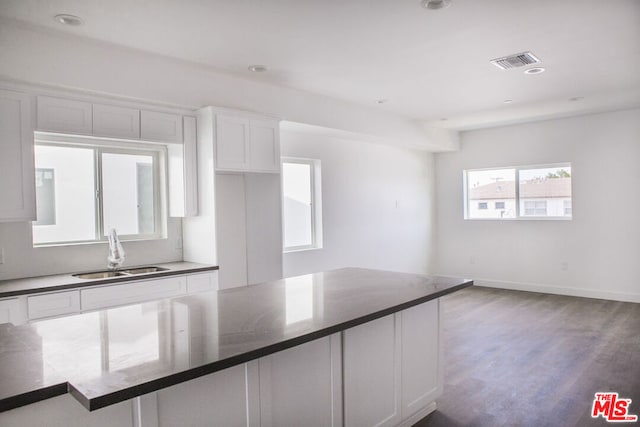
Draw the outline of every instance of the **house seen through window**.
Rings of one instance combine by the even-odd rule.
[[[560,165],[528,166],[490,169],[468,170],[464,171],[465,193],[465,219],[504,219],[527,218],[549,218],[570,219],[572,215],[572,176],[570,163]]]
[[[37,220],[33,222],[33,241],[34,245],[89,242],[105,240],[110,228],[115,228],[120,236],[127,239],[159,238],[162,233],[162,217],[160,179],[162,150],[157,148],[152,149],[111,147],[93,142],[85,144],[43,141],[37,139],[35,144]]]

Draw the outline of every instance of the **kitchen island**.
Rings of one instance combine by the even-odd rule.
[[[442,391],[441,327],[439,297],[471,285],[471,280],[423,276],[364,269],[347,268],[244,287],[129,305],[33,322],[23,325],[0,325],[0,373],[2,380],[0,391],[0,425],[92,425],[156,426],[161,425],[246,425],[250,426],[309,425],[409,425],[435,409],[434,400]]]

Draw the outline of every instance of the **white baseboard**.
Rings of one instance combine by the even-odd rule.
[[[590,298],[627,302],[640,303],[640,293],[623,293],[589,289],[564,287],[533,283],[505,281],[479,278],[472,278],[475,285],[479,286],[504,289],[533,292]],[[452,276],[442,275],[445,277],[454,277]]]
[[[435,400],[416,413],[401,422],[397,427],[409,427],[416,423],[437,409],[437,406]]]

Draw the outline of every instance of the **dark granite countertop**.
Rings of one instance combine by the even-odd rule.
[[[63,290],[97,285],[112,284],[129,281],[150,279],[176,275],[217,270],[218,266],[209,265],[189,262],[179,261],[179,262],[148,264],[168,269],[166,271],[114,277],[105,279],[82,279],[72,276],[73,273],[5,280],[0,280],[0,298],[2,298],[44,292]],[[137,268],[135,266],[126,266],[121,269]]]
[[[18,326],[0,324],[0,411],[10,409],[69,392],[91,411],[323,337],[456,291],[474,284],[471,280],[428,276],[353,268],[345,268],[250,286],[160,300],[40,321]]]

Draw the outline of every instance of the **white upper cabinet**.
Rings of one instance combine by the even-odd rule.
[[[250,134],[249,121],[247,118],[232,116],[217,115],[216,120],[216,169],[221,170],[248,170],[250,166],[250,146]]]
[[[37,96],[37,115],[36,130],[40,131],[73,134],[89,135],[114,138],[137,139],[155,142],[179,144],[183,144],[183,119],[182,115],[117,106],[44,96]]]
[[[0,222],[36,220],[35,193],[35,180],[33,145],[33,133],[31,113],[31,100],[28,95],[14,91],[0,90],[0,169],[2,176],[0,180],[0,194],[2,198],[0,205]]]
[[[250,165],[252,170],[270,172],[280,172],[280,155],[279,132],[279,126],[277,121],[255,120],[250,120]]]
[[[92,117],[92,104],[87,102],[42,96],[37,96],[37,130],[42,131],[64,133],[91,135],[93,130]]]
[[[136,109],[107,105],[93,104],[93,134],[97,136],[134,139],[140,139],[140,110]]]
[[[183,139],[182,116],[174,114],[147,111],[143,110],[140,114],[141,125],[140,125],[141,139],[158,142],[177,143],[182,143]]]
[[[280,172],[279,124],[277,120],[264,120],[232,115],[218,114],[216,118],[216,170],[223,171],[250,172]]]
[[[168,160],[168,165],[169,215],[173,217],[189,217],[198,215],[198,194],[196,144],[196,118],[184,116],[184,144],[167,144]]]

